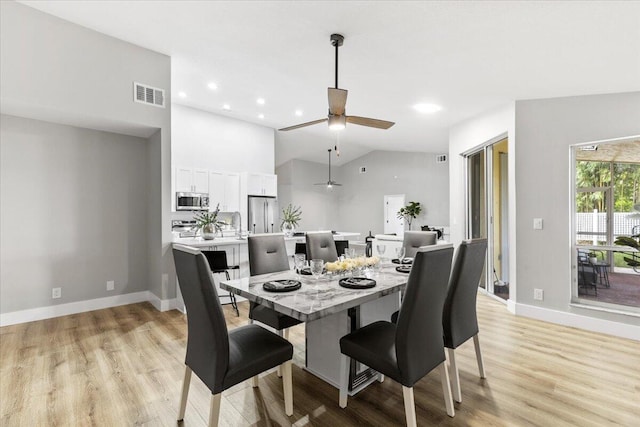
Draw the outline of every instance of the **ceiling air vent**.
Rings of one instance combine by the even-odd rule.
[[[445,154],[439,154],[441,155],[436,155],[436,163],[446,163],[447,161],[447,155]]]
[[[163,89],[156,88],[146,85],[140,83],[134,82],[134,101],[163,108],[165,107],[165,98]]]
[[[366,172],[366,168],[365,166],[361,166],[360,168],[359,166],[359,173],[361,174],[365,174]]]

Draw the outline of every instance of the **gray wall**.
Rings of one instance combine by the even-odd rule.
[[[418,201],[425,207],[425,211],[414,223],[414,229],[423,224],[436,225],[448,225],[449,209],[448,164],[435,164],[435,154],[379,151],[375,151],[339,167],[332,166],[332,178],[344,185],[328,190],[322,186],[313,186],[314,183],[326,182],[328,178],[328,165],[298,160],[289,161],[277,168],[279,183],[279,202],[282,207],[289,203],[302,207],[303,219],[299,228],[303,230],[331,229],[361,233],[361,240],[371,231],[375,234],[384,232],[384,216],[383,203],[384,195],[397,194],[405,194],[407,202]],[[366,166],[367,174],[359,174],[359,166]]]
[[[341,188],[336,186],[331,190],[327,190],[326,186],[316,186],[315,183],[328,182],[328,166],[318,163],[299,160],[292,160],[285,163],[275,170],[278,177],[278,202],[281,210],[289,203],[302,208],[302,219],[297,229],[306,231],[319,230],[335,230],[340,229],[340,224],[337,201]]]
[[[507,135],[509,140],[509,213],[510,298],[517,314],[519,304],[547,309],[540,317],[557,322],[559,312],[569,313],[636,325],[640,323],[638,319],[612,312],[589,310],[571,305],[572,238],[570,229],[571,219],[570,168],[570,146],[574,144],[640,134],[640,92],[629,93],[521,101],[509,104],[453,126],[450,132],[450,154],[452,239],[455,243],[464,238],[465,216],[464,162],[460,154],[493,139]],[[532,230],[532,218],[543,218],[544,230]],[[544,289],[544,301],[533,300],[533,288]]]
[[[428,153],[382,151],[374,151],[340,167],[336,175],[338,181],[344,184],[338,196],[339,208],[339,225],[343,230],[360,232],[362,240],[371,230],[374,235],[384,231],[384,195],[405,194],[405,202],[415,201],[420,202],[423,207],[423,213],[413,221],[412,229],[417,230],[422,225],[449,225],[449,180],[447,163],[439,164],[435,163],[435,154]],[[358,170],[362,166],[366,166],[366,174],[360,174]]]
[[[635,135],[640,135],[640,92],[630,93],[573,97],[516,102],[516,184],[517,210],[516,217],[518,282],[518,303],[543,306],[550,309],[567,311],[639,325],[640,319],[610,313],[587,310],[569,306],[571,296],[570,292],[572,259],[570,250],[572,238],[570,230],[571,203],[573,196],[570,192],[570,146],[574,144]],[[533,300],[533,288],[544,288],[545,300],[541,302]],[[544,218],[544,230],[532,230],[533,217]]]
[[[31,308],[146,290],[148,278],[147,263],[147,143],[146,139],[3,115],[0,119],[0,203],[2,207],[0,242],[0,311],[4,313]],[[51,290],[55,287],[62,287],[62,298],[51,300]],[[115,280],[115,291],[106,292],[107,280]]]
[[[151,289],[161,300],[175,297],[175,279],[171,258],[166,256],[171,240],[170,220],[171,148],[171,108],[159,108],[133,102],[133,81],[165,89],[166,100],[171,99],[171,61],[169,57],[119,40],[13,2],[0,2],[0,106],[4,114],[75,126],[149,138],[152,144],[146,148],[147,180],[147,247],[141,255],[155,258],[150,262],[145,289]],[[48,188],[51,193],[73,193],[73,188],[58,188]],[[12,214],[13,206],[2,206],[3,214]],[[19,150],[12,155],[18,158],[26,154]],[[41,302],[35,301],[30,307],[42,306]],[[103,229],[105,236],[113,230]],[[6,162],[14,162],[15,158],[7,158]],[[123,270],[120,274],[124,277],[128,274]]]

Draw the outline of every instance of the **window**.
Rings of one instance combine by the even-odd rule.
[[[575,233],[574,246],[575,273],[573,295],[580,302],[606,306],[640,307],[640,222],[640,139],[635,139],[577,146],[573,150],[575,180],[573,229]]]

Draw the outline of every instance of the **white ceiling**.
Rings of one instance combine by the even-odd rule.
[[[448,126],[513,100],[640,90],[640,2],[579,1],[533,2],[484,1],[480,2],[313,1],[215,1],[22,1],[29,6],[172,57],[172,100],[178,103],[275,128],[327,117],[327,88],[334,83],[334,51],[328,37],[335,32],[345,35],[345,44],[340,50],[339,87],[349,90],[347,114],[395,121],[397,125],[386,131],[350,125],[340,134],[341,156],[335,164],[341,164],[374,149],[389,150],[447,152]],[[335,135],[324,123],[305,129],[277,133],[276,165],[295,157],[326,163],[326,149],[335,143]],[[411,108],[417,102],[439,103],[444,111],[431,115],[421,115]],[[220,86],[215,92],[206,87],[211,80]],[[233,107],[230,113],[220,109],[225,102]],[[256,104],[258,96],[267,99],[264,107]],[[296,108],[304,111],[302,118],[294,115]],[[180,99],[177,92],[184,91],[188,97]]]

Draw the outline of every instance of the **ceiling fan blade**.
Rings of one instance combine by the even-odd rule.
[[[288,127],[279,129],[279,131],[287,131],[296,129],[313,125],[325,122],[329,119],[326,118],[325,119],[321,119],[296,125],[295,125]]]
[[[382,129],[388,129],[396,123],[382,120],[363,117],[355,116],[346,116],[346,122],[358,125],[365,126]]]
[[[328,88],[328,94],[329,110],[330,114],[339,116],[344,114],[346,105],[348,91],[343,89],[333,88]]]

